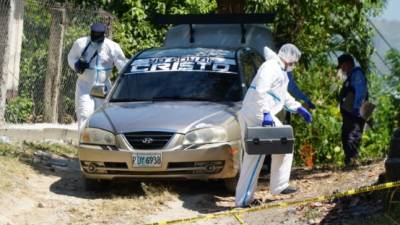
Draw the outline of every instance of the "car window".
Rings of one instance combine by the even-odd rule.
[[[243,73],[244,81],[247,87],[249,87],[253,79],[257,72],[259,67],[263,64],[264,60],[259,54],[250,50],[245,51],[241,56],[241,62]]]
[[[251,57],[254,61],[255,66],[257,69],[262,65],[265,60],[258,54],[254,53],[251,53]]]
[[[218,57],[213,58],[207,57],[179,58],[173,57],[161,58],[157,58],[138,59],[132,62],[130,66],[120,78],[110,98],[110,102],[137,101],[189,100],[202,101],[214,101],[223,102],[238,101],[242,100],[242,90],[240,76],[238,75],[236,61],[232,59],[226,59]]]
[[[253,59],[252,59],[250,54],[243,54],[242,57],[241,61],[242,65],[244,82],[248,88],[251,83],[257,71],[257,69],[254,64]]]

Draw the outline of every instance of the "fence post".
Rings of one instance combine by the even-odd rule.
[[[65,8],[61,7],[51,8],[51,20],[50,35],[48,57],[47,71],[45,81],[45,87],[44,94],[45,92],[44,117],[44,121],[49,122],[56,123],[58,116],[58,102],[60,90],[60,83],[62,68],[62,62],[63,40],[64,36],[65,14]]]
[[[9,23],[9,35],[8,46],[9,50],[8,69],[7,92],[7,99],[14,98],[18,93],[20,67],[21,49],[22,51],[23,28],[24,4],[24,0],[13,0],[12,2],[10,15],[11,15]]]
[[[6,64],[5,62],[7,58],[8,58],[6,54],[8,37],[8,22],[10,17],[9,12],[10,4],[6,1],[0,1],[0,30],[3,30],[4,32],[0,37],[0,123],[3,124],[4,122],[4,115],[6,103],[6,92],[7,88],[6,85],[7,77]]]

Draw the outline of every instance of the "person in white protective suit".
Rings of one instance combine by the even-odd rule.
[[[110,90],[111,84],[109,77],[115,65],[119,72],[123,68],[127,61],[121,47],[116,43],[105,37],[107,26],[101,23],[96,23],[91,26],[91,32],[90,36],[79,38],[73,45],[68,55],[68,64],[79,76],[76,84],[75,97],[75,111],[77,116],[79,132],[83,129],[86,121],[93,112],[102,104],[104,100],[90,96],[91,88],[96,85],[104,85],[105,90]]]
[[[307,110],[288,93],[287,89],[289,80],[287,74],[287,72],[292,70],[302,54],[294,44],[285,44],[280,49],[277,56],[272,50],[268,50],[267,60],[261,65],[246,94],[239,115],[242,131],[243,138],[247,126],[281,126],[282,124],[275,115],[285,107],[286,109],[299,114],[305,119],[307,123],[312,123],[312,116]],[[266,155],[248,155],[244,150],[244,155],[241,168],[240,175],[236,191],[236,206],[241,207],[248,206],[252,201],[258,178],[265,156]],[[295,192],[295,188],[289,186],[289,181],[293,156],[293,154],[272,154],[271,159],[270,190],[272,194],[287,194]]]

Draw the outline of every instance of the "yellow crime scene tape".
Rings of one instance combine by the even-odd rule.
[[[302,200],[293,201],[289,202],[282,202],[274,204],[266,204],[250,208],[237,208],[230,210],[220,212],[211,214],[206,214],[188,218],[175,219],[175,220],[162,221],[146,224],[149,225],[164,225],[184,223],[184,222],[188,223],[197,221],[202,220],[209,220],[229,216],[233,216],[240,224],[244,224],[243,220],[241,219],[240,214],[253,212],[260,211],[268,209],[277,208],[283,208],[291,206],[296,206],[303,205],[311,203],[331,200],[348,196],[374,191],[382,190],[391,188],[400,187],[400,181],[395,182],[390,182],[382,184],[370,186],[347,190],[347,191],[330,195],[315,197]]]

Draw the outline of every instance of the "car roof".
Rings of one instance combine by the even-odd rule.
[[[139,54],[136,58],[137,59],[149,58],[172,57],[198,56],[201,57],[218,57],[229,58],[233,59],[236,58],[236,50],[232,49],[227,49],[207,48],[203,48],[195,47],[193,48],[154,48],[146,50]]]
[[[264,47],[267,46],[274,51],[275,47],[272,33],[270,30],[265,24],[242,24],[244,25],[236,24],[193,24],[192,26],[188,25],[179,25],[171,27],[167,33],[164,42],[164,47],[172,48],[181,47],[189,47],[193,48],[198,47],[211,48],[234,49],[249,47],[257,51],[260,55],[264,55]]]

